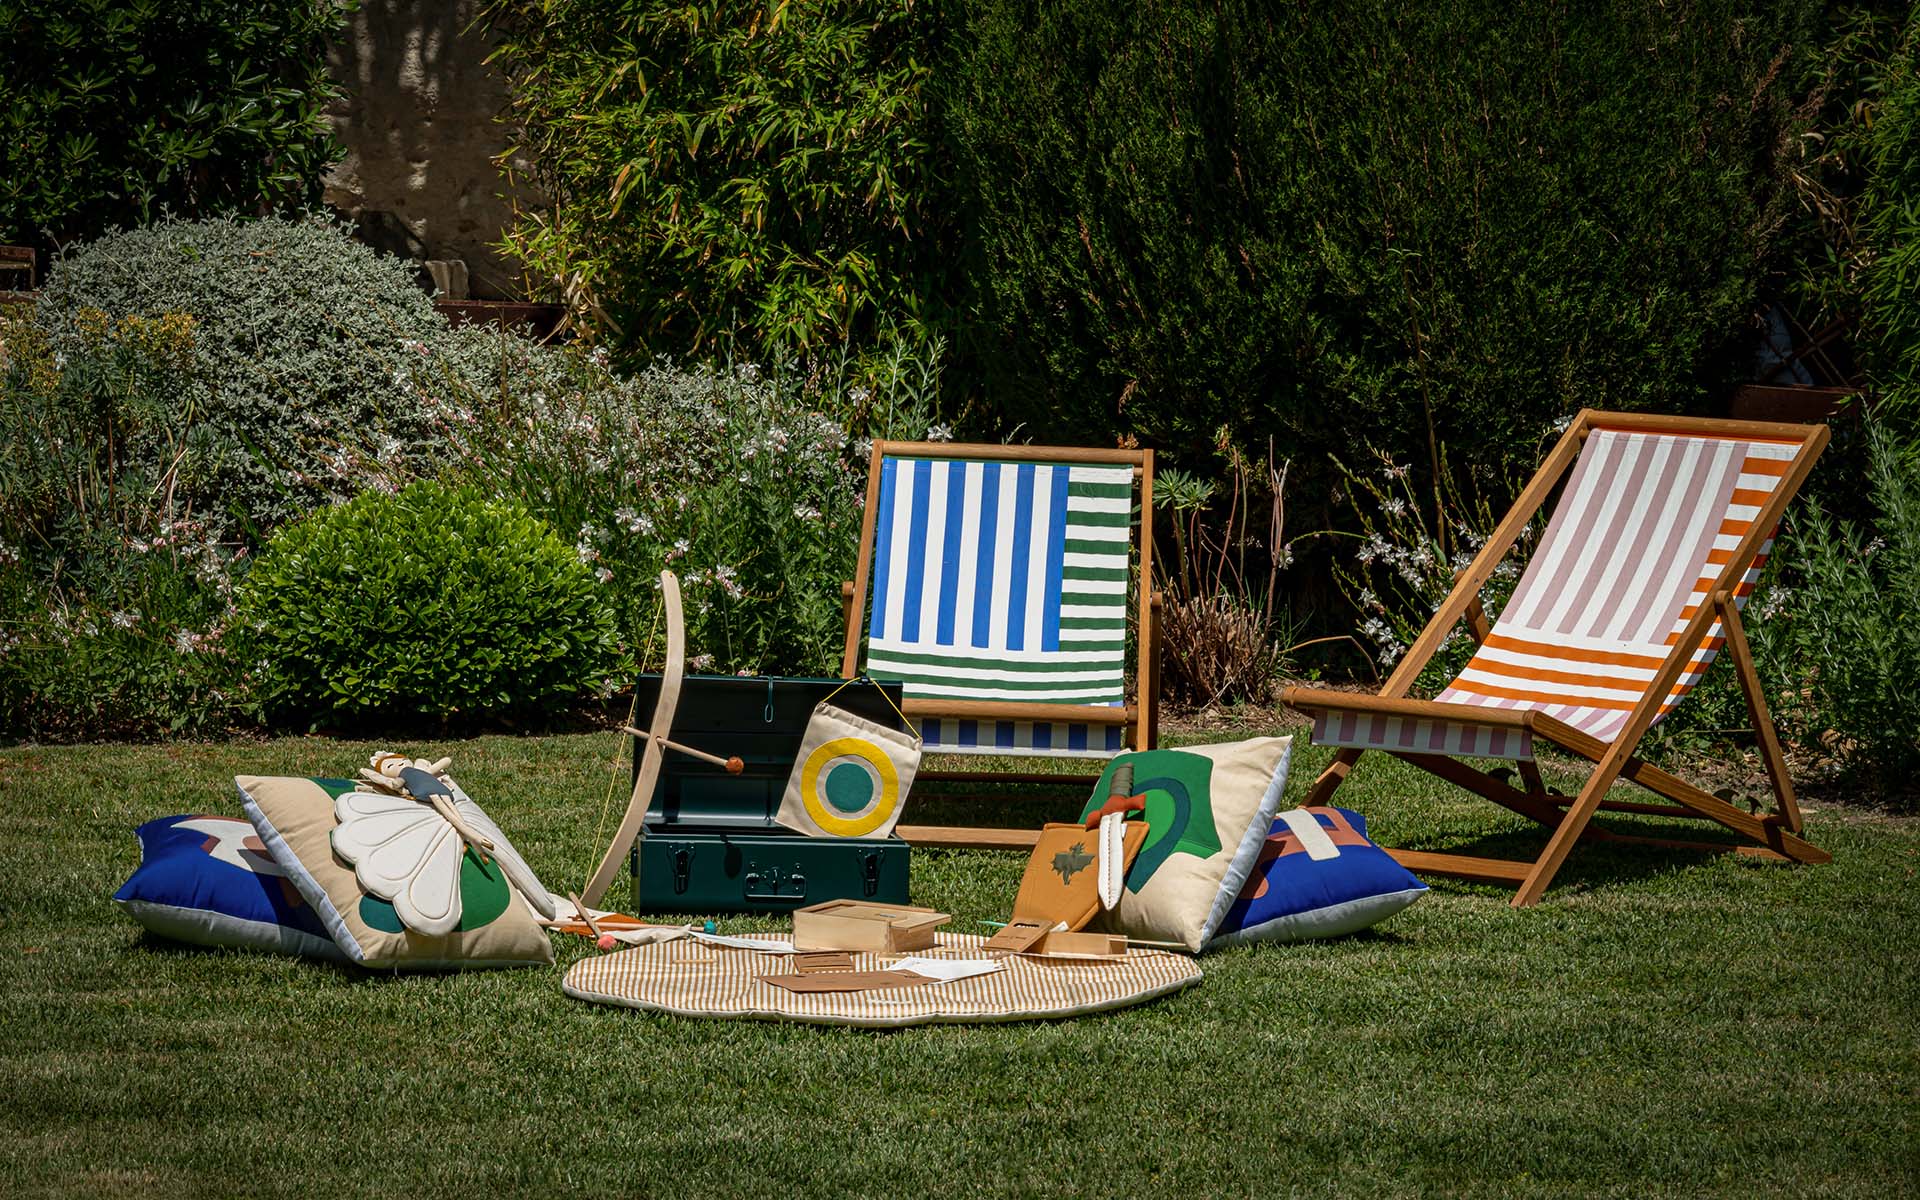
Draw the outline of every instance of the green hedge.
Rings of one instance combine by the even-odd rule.
[[[489,0],[485,15],[502,44],[497,57],[514,79],[514,108],[538,182],[555,204],[515,226],[508,242],[536,278],[546,279],[611,342],[630,349],[686,355],[735,350],[750,357],[809,351],[871,334],[878,324],[913,324],[926,290],[920,278],[932,197],[923,98],[928,4],[904,0],[835,0],[762,6],[701,0]]]
[[[0,241],[58,246],[171,213],[186,216],[259,211],[318,200],[318,178],[338,154],[320,114],[333,89],[325,70],[325,42],[342,27],[344,8],[332,0],[167,0],[163,3],[130,3],[125,0],[0,0]]]
[[[1573,5],[1482,0],[1411,6],[1379,0],[1330,7],[1185,0],[1035,6],[1023,0],[971,0],[938,98],[954,154],[974,324],[956,373],[974,377],[1003,427],[1091,440],[1130,430],[1171,448],[1205,446],[1223,424],[1249,440],[1276,434],[1282,452],[1340,451],[1368,442],[1427,459],[1427,419],[1458,465],[1530,458],[1550,421],[1582,405],[1667,410],[1708,405],[1744,367],[1751,315],[1784,198],[1772,159],[1791,118],[1785,69],[1818,13],[1816,4],[1629,0]]]
[[[1891,59],[1880,74],[1879,106],[1866,137],[1869,182],[1863,198],[1861,228],[1867,263],[1861,278],[1865,360],[1880,396],[1883,419],[1908,440],[1920,429],[1920,16],[1910,20]]]

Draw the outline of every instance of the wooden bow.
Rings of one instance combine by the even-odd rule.
[[[626,813],[607,851],[579,897],[586,905],[597,905],[611,884],[622,862],[640,833],[660,771],[664,747],[671,729],[684,675],[684,625],[680,592],[676,575],[665,569],[660,574],[667,631],[666,658],[662,682],[647,735],[639,743],[640,762]]]

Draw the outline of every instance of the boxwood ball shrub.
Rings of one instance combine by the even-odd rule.
[[[516,503],[486,499],[479,491],[420,480],[391,495],[372,491],[283,528],[274,536],[242,587],[238,606],[254,640],[262,702],[274,718],[357,724],[380,717],[473,717],[519,713],[568,704],[603,683],[617,653],[613,625],[596,592],[596,580],[567,543]]]
[[[349,493],[336,451],[344,441],[382,444],[390,457],[417,454],[426,429],[408,369],[447,327],[402,260],[376,254],[331,220],[312,217],[297,219],[170,221],[99,238],[56,261],[36,309],[37,320],[57,350],[71,353],[95,313],[113,320],[184,313],[193,323],[197,381],[173,400],[213,437],[219,470],[203,473],[193,493],[177,497],[224,528],[262,534],[283,521]],[[130,448],[136,455],[167,456],[173,448],[151,439]]]

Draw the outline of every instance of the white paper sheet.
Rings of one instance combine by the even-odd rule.
[[[705,933],[698,931],[690,931],[690,936],[703,943],[766,953],[781,954],[795,954],[796,949],[790,940],[782,940],[740,937]]]
[[[887,969],[910,972],[945,982],[998,972],[1005,969],[1004,961],[999,959],[940,959],[911,956],[889,963]]]

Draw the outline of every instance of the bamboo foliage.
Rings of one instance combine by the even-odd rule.
[[[749,5],[663,0],[492,0],[484,18],[502,40],[495,57],[515,82],[513,108],[525,138],[500,159],[506,166],[523,157],[553,204],[541,213],[522,213],[506,241],[532,274],[554,287],[592,332],[621,347],[686,355],[738,350],[752,358],[808,353],[869,334],[881,322],[914,325],[921,292],[913,278],[925,227],[929,153],[923,111],[925,18],[913,0],[834,0],[830,3]]]

